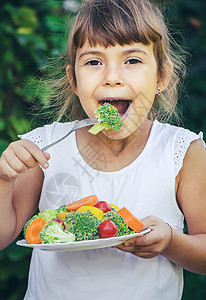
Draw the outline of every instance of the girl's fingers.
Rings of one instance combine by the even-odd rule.
[[[12,168],[11,167],[5,160],[0,160],[0,177],[8,179],[10,179],[14,178],[18,176],[18,173]]]
[[[152,245],[156,243],[157,242],[156,238],[157,239],[156,235],[154,231],[150,231],[150,232],[142,236],[137,237],[132,239],[127,240],[124,244],[124,246],[129,247],[135,247],[139,246],[143,247]]]
[[[137,246],[133,249],[132,253],[137,256],[143,258],[149,258],[156,257],[156,256],[161,254],[162,250],[161,246],[157,243],[156,244],[148,246],[143,246],[141,247]]]
[[[141,246],[135,245],[128,246],[124,246],[124,244],[120,245],[115,247],[125,252],[131,253],[139,257],[144,258],[150,258],[154,257],[158,255],[160,250],[158,244],[151,245],[147,246],[145,245]]]
[[[46,152],[43,152],[44,156],[46,157],[47,161],[50,159],[50,154]]]
[[[151,258],[157,256],[157,255],[161,255],[169,243],[171,239],[171,231],[168,225],[162,220],[158,218],[154,217],[150,216],[152,217],[148,217],[143,220],[140,220],[145,224],[145,228],[151,228],[151,231],[143,236],[134,238],[126,241],[124,244],[117,246],[117,248],[123,251],[132,253],[133,254],[139,257],[147,258]]]
[[[24,172],[28,169],[35,168],[37,164],[40,164],[43,168],[47,168],[49,166],[48,161],[50,159],[50,155],[48,153],[44,153],[32,142],[25,140],[15,142],[11,143],[8,147],[3,153],[0,159],[0,176],[4,178],[8,178],[10,179],[15,178],[20,174]]]
[[[118,249],[128,252],[133,252],[138,249],[141,249],[145,251],[146,247],[147,248],[154,244],[151,241],[150,243],[146,242],[145,241],[141,239],[142,241],[138,240],[142,237],[138,237],[130,240],[128,240],[123,244],[117,246]]]
[[[11,147],[17,157],[29,168],[35,167],[37,163],[41,165],[43,168],[47,168],[48,166],[48,164],[49,154],[46,154],[41,151],[38,146],[31,142],[27,140],[24,140],[16,142],[15,147],[14,146],[13,148],[11,143]],[[48,160],[47,158],[48,156]]]
[[[42,154],[38,154],[38,149],[36,151],[34,148],[34,151],[32,148],[28,149],[26,147],[22,146],[21,147],[17,147],[15,150],[15,154],[19,159],[22,163],[24,163],[27,168],[32,168],[36,167],[37,164],[40,159]],[[45,157],[42,157],[44,159],[45,161]],[[35,159],[34,155],[35,156],[37,157]],[[36,155],[35,153],[37,151]]]
[[[29,151],[37,163],[38,162],[43,168],[47,168],[49,166],[48,161],[49,157],[50,159],[50,155],[47,153],[42,152],[39,148],[39,147],[34,144],[33,143],[32,147],[29,148]],[[25,146],[25,149],[28,150],[27,146]],[[47,158],[48,156],[48,159]]]
[[[18,158],[12,150],[8,149],[8,150],[4,157],[5,161],[10,168],[14,170],[17,174],[20,173],[22,173],[27,170],[28,167]]]

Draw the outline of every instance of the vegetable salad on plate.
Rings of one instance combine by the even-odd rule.
[[[50,244],[71,242],[116,237],[141,232],[144,226],[131,212],[124,207],[120,209],[117,205],[109,204],[105,201],[99,201],[95,195],[92,195],[74,202],[70,204],[62,206],[55,210],[49,209],[35,215],[25,224],[23,232],[24,232],[24,236],[28,244]]]

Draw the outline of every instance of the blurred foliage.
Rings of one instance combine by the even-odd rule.
[[[8,143],[15,139],[17,134],[27,131],[31,127],[32,115],[30,112],[34,99],[41,104],[47,99],[47,90],[37,89],[39,83],[42,75],[40,69],[49,64],[50,60],[58,56],[66,46],[65,31],[65,23],[68,18],[68,14],[62,9],[62,1],[57,1],[51,0],[47,1],[35,0],[21,0],[19,1],[11,0],[1,4],[0,18],[1,16],[0,31],[0,36],[1,42],[0,53],[1,57],[0,64],[1,75],[0,80],[0,93],[1,97],[0,106],[0,153],[4,150]]]
[[[185,84],[186,86],[186,92],[183,92],[179,101],[182,108],[182,112],[184,120],[184,126],[197,133],[202,130],[205,135],[206,133],[206,103],[205,99],[206,93],[206,38],[205,40],[206,32],[206,0],[177,0],[175,1],[170,1],[170,5],[167,6],[167,14],[173,37],[183,48],[189,55],[186,55],[187,61],[187,75]]]
[[[17,135],[29,130],[41,122],[41,117],[37,115],[34,117],[31,112],[34,103],[40,105],[48,101],[48,90],[43,86],[39,86],[42,76],[41,68],[49,64],[51,59],[58,57],[66,47],[65,30],[78,8],[78,1],[73,0],[61,1],[50,0],[46,1],[36,0],[10,0],[0,2],[0,38],[1,42],[0,51],[0,96],[0,154],[11,141],[15,140]],[[186,90],[182,94],[179,101],[183,112],[185,127],[197,132],[202,131],[206,134],[206,80],[206,43],[205,39],[206,33],[206,0],[165,0],[160,2],[165,8],[168,18],[169,25],[175,40],[189,53],[187,61],[188,69],[186,81]],[[0,253],[0,300],[22,300],[26,289],[28,272],[31,250],[16,246],[15,242]],[[205,277],[187,272],[185,272],[185,286],[183,300],[206,300]],[[21,234],[18,239],[22,238]]]

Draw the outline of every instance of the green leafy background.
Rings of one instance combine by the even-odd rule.
[[[17,135],[28,131],[41,123],[40,115],[33,116],[32,109],[34,104],[41,105],[48,101],[48,89],[44,86],[39,86],[42,76],[41,68],[47,65],[51,59],[56,58],[64,51],[67,42],[65,30],[77,10],[79,2],[74,0],[63,1],[45,0],[10,0],[0,2],[0,58],[0,154],[4,151],[8,144],[16,139]],[[179,103],[182,108],[184,126],[196,132],[202,131],[206,134],[206,46],[206,0],[172,0],[170,1],[158,1],[165,9],[167,13],[169,26],[173,36],[183,47],[188,52],[187,61],[188,69],[185,83],[186,89],[182,92]],[[16,246],[15,242],[0,253],[0,300],[22,300],[26,289],[31,250]],[[205,276],[185,272],[185,285],[183,299],[201,300],[206,299]],[[21,234],[18,239],[22,238]]]

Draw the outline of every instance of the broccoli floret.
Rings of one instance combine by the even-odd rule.
[[[41,242],[42,244],[61,243],[70,242],[74,242],[75,240],[75,235],[69,232],[64,231],[63,228],[62,224],[59,223],[55,221],[50,221],[49,223],[45,225],[40,234]]]
[[[135,231],[132,231],[125,222],[122,216],[118,215],[116,212],[111,210],[112,211],[108,211],[110,212],[105,213],[102,219],[102,221],[106,220],[110,220],[114,222],[116,225],[118,229],[117,237],[118,236],[127,235],[135,233]]]
[[[25,239],[26,237],[26,231],[28,226],[31,222],[32,221],[36,218],[40,217],[44,219],[47,222],[52,220],[53,219],[58,218],[58,214],[61,212],[68,212],[67,208],[66,210],[66,205],[64,205],[55,210],[49,209],[45,210],[43,213],[37,214],[30,218],[25,225],[23,229],[23,234]]]
[[[123,124],[122,119],[121,121],[121,116],[118,111],[117,108],[110,104],[106,102],[103,105],[95,111],[96,114],[98,119],[98,123],[92,126],[89,130],[90,133],[95,134],[99,133],[101,130],[106,129],[106,130],[114,128],[115,132],[119,130]]]
[[[46,210],[42,213],[39,215],[39,216],[45,220],[47,222],[55,218],[58,218],[58,213],[60,212],[57,212],[57,210],[48,209]]]
[[[66,205],[63,205],[61,206],[57,209],[56,210],[57,213],[68,212],[67,208],[66,210]]]
[[[115,212],[117,211],[117,209],[113,207],[111,207],[111,210]]]
[[[29,224],[35,219],[39,217],[38,213],[37,215],[32,216],[26,223],[24,226],[23,231],[23,235],[26,240],[26,231]]]
[[[66,217],[64,222],[66,227],[66,230],[74,234],[75,234],[76,240],[76,241],[89,240],[101,238],[100,237],[98,230],[101,221],[96,218],[92,213],[91,211],[87,211],[83,213],[79,212],[72,212],[67,216]]]

